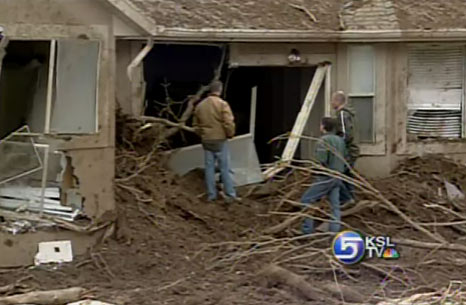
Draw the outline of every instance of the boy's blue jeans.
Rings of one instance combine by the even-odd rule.
[[[307,191],[305,192],[301,198],[301,203],[306,206],[308,206],[318,201],[327,195],[331,205],[332,216],[332,220],[329,227],[331,232],[338,232],[340,229],[340,221],[341,217],[340,206],[340,190],[342,186],[342,181],[336,178],[322,176],[316,178],[316,179]],[[302,225],[302,232],[305,234],[309,234],[313,233],[314,229],[314,222],[312,218],[306,217]]]
[[[209,201],[216,200],[217,198],[217,191],[215,177],[216,162],[218,162],[219,167],[222,181],[224,188],[225,193],[228,197],[232,198],[236,198],[236,192],[234,186],[233,180],[230,173],[230,158],[228,146],[226,141],[221,144],[221,149],[217,152],[210,151],[208,150],[204,150],[205,172],[205,179],[207,190],[207,197]]]

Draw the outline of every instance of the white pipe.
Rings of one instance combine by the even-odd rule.
[[[4,36],[3,36],[0,42],[0,76],[2,71],[2,66],[3,60],[6,54],[6,49],[9,43],[8,37]]]
[[[133,72],[136,67],[139,66],[144,59],[147,55],[152,49],[154,45],[154,43],[152,39],[148,39],[147,41],[147,45],[140,51],[128,66],[127,69],[127,75],[130,81],[132,82],[134,78],[133,76]]]

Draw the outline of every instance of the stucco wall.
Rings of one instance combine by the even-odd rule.
[[[102,4],[100,0],[0,0],[0,23],[5,29],[7,34],[11,40],[47,40],[64,38],[100,40],[101,44],[99,59],[98,96],[97,103],[99,132],[94,134],[60,137],[56,139],[46,137],[45,143],[53,143],[53,147],[64,152],[71,159],[74,175],[78,178],[80,191],[85,199],[84,208],[86,215],[96,222],[107,221],[115,218],[115,207],[113,187],[114,169],[115,107],[115,57],[114,18],[110,9]],[[36,234],[28,234],[12,236],[0,235],[0,247],[5,248],[4,241],[9,245],[5,252],[0,256],[0,266],[15,265],[31,263],[39,241],[52,240],[72,239],[75,253],[81,254],[96,241],[95,237],[99,235],[90,236],[68,232],[43,232]]]

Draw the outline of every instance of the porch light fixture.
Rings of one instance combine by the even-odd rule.
[[[289,55],[288,56],[288,61],[292,64],[301,62],[302,59],[300,53],[297,49],[292,49]]]

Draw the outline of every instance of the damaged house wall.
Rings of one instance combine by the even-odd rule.
[[[411,43],[399,43],[393,42],[375,43],[368,40],[363,43],[340,43],[336,44],[310,43],[297,44],[259,43],[230,43],[228,63],[233,72],[230,81],[234,81],[236,72],[241,79],[241,73],[245,73],[244,83],[255,77],[245,71],[241,72],[245,67],[284,68],[290,66],[287,57],[289,50],[296,47],[301,51],[305,63],[318,63],[326,60],[332,63],[331,91],[344,90],[349,96],[350,102],[358,111],[362,137],[361,150],[362,155],[357,164],[357,168],[364,174],[374,177],[387,176],[397,165],[402,160],[410,156],[428,153],[440,153],[461,160],[466,160],[466,144],[463,138],[451,139],[441,139],[433,137],[424,139],[409,139],[407,130],[408,118],[408,103],[410,99],[408,54]],[[145,42],[123,41],[118,44],[122,48],[118,60],[118,69],[123,70],[141,49]],[[312,124],[328,111],[329,104],[318,109],[321,103],[317,103],[311,116],[307,134],[317,136],[319,130]],[[227,92],[227,100],[235,99],[236,94],[245,104],[249,103],[249,88],[244,92],[238,89],[238,84],[232,83]],[[118,89],[118,96],[127,97],[127,102],[122,102],[123,111],[131,111],[129,88],[125,88],[124,74]],[[432,45],[437,48],[458,49],[458,43],[453,42],[424,43],[417,47],[428,50],[432,49]],[[312,147],[301,147],[301,157],[311,156]],[[264,112],[258,109],[257,114],[258,122],[263,120]],[[248,121],[238,115],[240,130],[244,130],[240,121]],[[462,104],[463,128],[464,133],[465,108]],[[232,103],[232,108],[241,108],[248,109],[247,105],[243,107]],[[442,57],[435,63],[442,67]],[[284,107],[291,112],[289,105],[285,102]],[[271,86],[270,92],[277,90],[276,86]],[[260,153],[262,161],[269,159],[263,157],[264,153]],[[284,78],[280,82],[290,82]],[[256,131],[260,126],[256,121]],[[266,74],[269,79],[273,75]],[[323,95],[317,98],[323,100]]]
[[[361,144],[361,157],[357,163],[357,168],[366,175],[374,177],[383,177],[389,175],[399,162],[409,157],[427,154],[441,154],[462,162],[466,162],[466,142],[463,137],[437,137],[445,130],[451,130],[452,125],[447,122],[456,123],[451,120],[443,120],[444,125],[433,124],[427,120],[419,126],[426,126],[426,131],[432,131],[431,136],[416,137],[411,134],[408,127],[410,99],[415,98],[410,92],[409,85],[411,75],[420,71],[411,69],[408,61],[410,49],[414,45],[420,54],[428,54],[428,58],[434,58],[438,69],[448,66],[451,61],[449,50],[458,50],[458,42],[427,42],[423,43],[366,43],[362,45],[374,47],[375,62],[374,71],[374,94],[365,94],[367,98],[373,98],[373,105],[372,114],[374,118],[371,127],[374,141]],[[338,52],[338,88],[352,95],[350,78],[354,77],[351,73],[349,60],[351,60],[348,49],[359,44],[340,44]],[[439,109],[450,109],[451,98],[438,99],[434,96],[433,100],[439,103],[436,108],[428,105],[421,107],[424,112],[432,111],[434,116]],[[443,54],[432,53],[431,48],[448,50]],[[354,92],[354,98],[360,98],[365,95]],[[364,73],[360,64],[356,72],[360,74]],[[463,114],[466,109],[462,100],[461,109]],[[359,124],[366,124],[365,119],[359,119]],[[454,90],[457,90],[456,80],[452,84]],[[421,97],[425,90],[420,88]],[[464,85],[461,93],[464,97]],[[466,80],[463,74],[462,83]],[[419,104],[424,101],[418,100]],[[459,43],[464,48],[464,44]]]
[[[235,115],[238,135],[247,134],[249,129],[252,88],[257,87],[257,111],[255,128],[252,132],[255,137],[255,143],[262,162],[272,162],[276,154],[283,150],[283,143],[270,145],[269,140],[291,130],[308,90],[317,65],[327,61],[336,64],[336,44],[331,44],[239,43],[237,44],[225,44],[228,54],[221,78],[225,83],[225,98],[230,104]],[[206,77],[206,71],[213,71],[214,67],[203,57],[208,56],[215,62],[217,55],[206,52],[216,46],[200,43],[191,43],[187,44],[173,42],[165,44],[157,42],[150,53],[146,56],[145,63],[137,69],[145,70],[147,85],[145,98],[154,99],[153,92],[159,92],[157,100],[164,102],[163,76],[167,77],[167,83],[171,84],[169,90],[177,101],[195,92],[200,84],[207,84],[212,76]],[[117,98],[123,112],[132,114],[132,104],[131,87],[125,72],[132,59],[140,52],[145,42],[139,41],[119,40],[117,44]],[[304,135],[319,136],[319,118],[326,112],[328,107],[325,103],[325,91],[323,85]],[[193,73],[197,73],[197,84],[187,91],[187,83],[182,87],[178,83]],[[313,143],[303,140],[300,156],[305,158],[311,156],[313,151]],[[291,64],[287,58],[292,50],[300,52],[302,59],[299,63]],[[156,115],[150,108],[146,110],[146,115]],[[331,77],[330,83],[336,84],[336,77]],[[159,75],[157,82],[152,81],[154,75]],[[272,120],[277,123],[272,126],[266,124]],[[135,101],[141,104],[148,101],[142,100]],[[196,60],[197,66],[188,62]],[[174,91],[175,85],[181,88]],[[196,77],[191,77],[191,81],[195,81]]]
[[[40,135],[44,128],[44,118],[34,114],[27,123],[34,127],[33,135],[36,142],[49,145],[52,149],[63,153],[69,161],[65,178],[68,184],[77,183],[79,191],[84,199],[84,214],[94,223],[102,223],[115,218],[115,207],[113,191],[114,163],[114,115],[115,107],[114,64],[115,54],[114,23],[119,22],[119,31],[132,31],[131,26],[125,27],[100,1],[84,0],[37,0],[33,1],[17,0],[2,0],[2,9],[0,13],[1,25],[5,28],[10,41],[15,42],[39,41],[48,42],[52,40],[97,41],[99,45],[95,106],[95,128],[59,135]],[[0,243],[3,249],[0,259],[0,266],[7,266],[31,264],[33,256],[37,250],[37,243],[42,241],[72,239],[75,254],[84,253],[101,236],[102,232],[85,235],[74,232],[59,230],[55,232],[46,232],[30,233],[14,236],[0,232]],[[62,170],[58,159],[50,158],[51,166],[48,171],[49,175],[48,180],[55,180],[56,173]],[[66,107],[60,110],[60,116],[71,117],[76,114],[72,111],[66,111]],[[34,100],[33,113],[44,106]],[[10,126],[5,126],[0,129],[12,129],[18,123],[12,122]],[[6,113],[2,107],[0,115],[11,115],[11,109]],[[36,95],[44,95],[40,89]],[[54,79],[54,87],[58,84]],[[44,67],[48,66],[45,60]],[[44,101],[43,97],[37,100]]]

